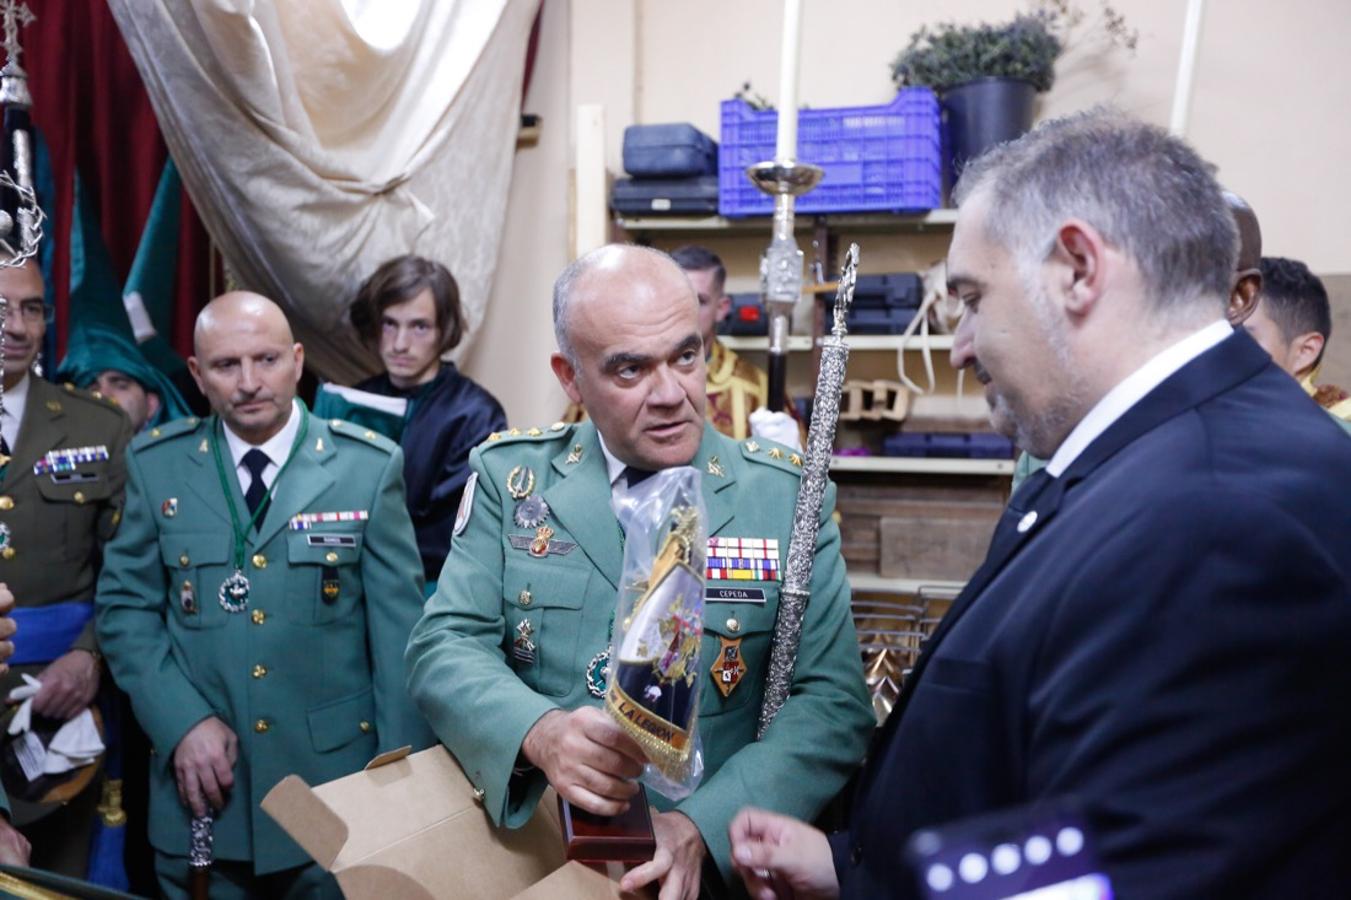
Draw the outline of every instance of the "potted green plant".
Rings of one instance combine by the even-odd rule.
[[[938,94],[943,103],[952,171],[957,174],[966,160],[977,157],[992,145],[1018,137],[1031,127],[1036,94],[1048,91],[1055,81],[1055,67],[1071,33],[1085,18],[1068,0],[1042,0],[1031,10],[1003,23],[964,25],[949,23],[919,29],[892,63],[892,76],[898,87],[919,85],[928,86]],[[1102,3],[1100,29],[1109,42],[1133,49],[1137,36],[1107,2]]]

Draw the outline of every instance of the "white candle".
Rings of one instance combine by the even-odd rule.
[[[798,79],[798,59],[800,47],[802,4],[801,0],[784,0],[783,36],[781,50],[779,114],[775,157],[777,161],[797,160],[798,101],[797,97]]]
[[[1183,36],[1170,119],[1170,131],[1174,136],[1184,137],[1189,116],[1204,7],[1204,0],[1189,0],[1185,15]]]

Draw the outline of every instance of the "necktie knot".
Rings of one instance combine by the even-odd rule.
[[[262,473],[272,460],[260,449],[254,448],[246,452],[241,461],[251,475],[251,482],[245,493],[245,500],[251,514],[256,513],[263,502],[267,492]]]
[[[655,474],[654,470],[641,469],[633,466],[629,466],[625,468],[626,483],[629,488],[633,488],[642,483]]]
[[[253,448],[246,452],[242,458],[242,462],[254,479],[258,479],[270,462],[269,458],[261,449]]]

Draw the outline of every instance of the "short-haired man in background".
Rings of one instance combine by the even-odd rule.
[[[1322,281],[1301,261],[1279,257],[1263,257],[1261,261],[1262,283],[1261,298],[1256,310],[1244,324],[1250,335],[1272,356],[1273,362],[1297,380],[1305,392],[1347,429],[1351,431],[1351,393],[1334,385],[1314,385],[1332,329],[1331,311],[1327,293]]]

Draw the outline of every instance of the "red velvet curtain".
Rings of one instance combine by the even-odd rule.
[[[167,155],[152,108],[115,21],[103,0],[49,0],[36,5],[37,20],[21,32],[22,62],[29,76],[33,120],[48,142],[56,185],[55,204],[48,212],[56,221],[55,288],[59,353],[64,353],[69,313],[70,228],[74,198],[74,176],[78,168],[89,201],[94,203],[116,273],[124,281],[130,269]],[[210,297],[212,255],[207,234],[184,191],[174,306],[165,336],[184,357],[190,353],[195,314]]]

